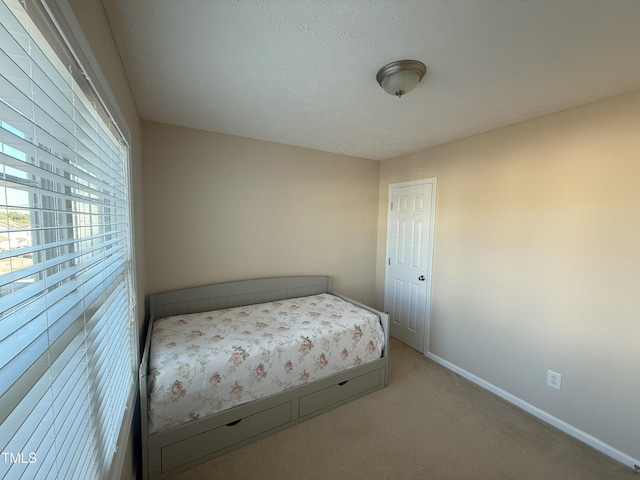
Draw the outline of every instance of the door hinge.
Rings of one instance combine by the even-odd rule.
[[[390,267],[390,258],[388,258],[388,264]]]
[[[390,205],[390,210],[393,210],[393,202],[391,202]]]

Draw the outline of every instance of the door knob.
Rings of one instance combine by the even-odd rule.
[[[426,276],[422,275],[420,276],[419,276],[418,280],[421,281],[425,281],[425,277]]]

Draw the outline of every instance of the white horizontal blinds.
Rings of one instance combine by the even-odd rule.
[[[33,5],[12,0],[0,0],[0,451],[0,479],[35,478],[85,479],[106,477],[111,464],[126,406],[134,388],[136,359],[134,341],[130,217],[127,148],[80,73],[55,41],[55,53],[29,15]]]

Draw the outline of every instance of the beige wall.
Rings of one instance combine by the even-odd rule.
[[[377,306],[383,303],[387,199],[389,183],[437,176],[437,203],[429,352],[438,356],[586,432],[633,458],[640,459],[640,381],[640,125],[640,92],[611,99],[382,162],[380,174],[379,227],[376,292]],[[561,392],[545,386],[547,368],[563,374]]]
[[[143,121],[145,221],[147,290],[151,293],[215,282],[271,276],[327,274],[332,276],[335,289],[360,301],[372,303],[374,294],[379,162],[250,139]]]
[[[131,151],[133,202],[133,214],[135,245],[136,271],[136,289],[139,306],[139,328],[143,329],[145,289],[142,184],[142,155],[140,135],[140,121],[137,111],[122,64],[110,31],[100,0],[68,0],[76,18],[103,73],[123,115],[131,134]],[[137,460],[135,434],[138,424],[134,424],[126,449],[127,453],[122,471],[122,479],[134,479]]]

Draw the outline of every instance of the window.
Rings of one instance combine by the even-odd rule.
[[[129,416],[135,392],[137,355],[132,262],[128,147],[117,125],[112,121],[92,85],[82,74],[69,50],[36,0],[0,0],[0,449],[0,479],[38,478],[80,479],[105,478],[110,473],[122,425]]]

